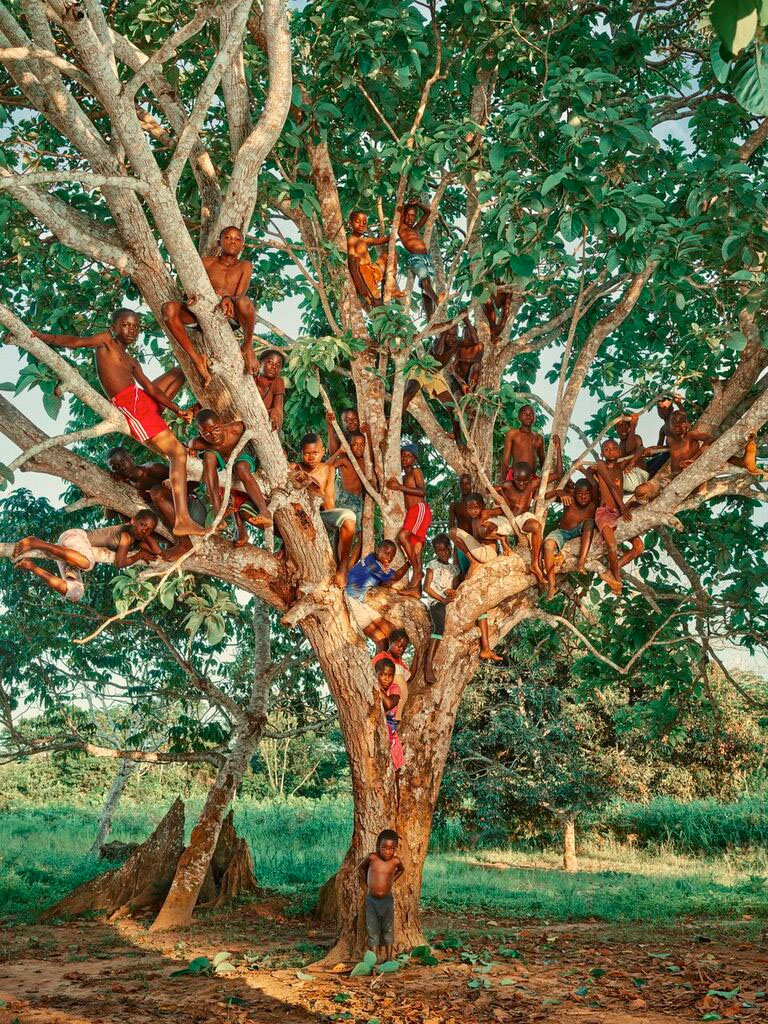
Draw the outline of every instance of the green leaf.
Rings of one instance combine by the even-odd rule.
[[[768,25],[768,0],[756,0],[756,4],[757,8],[759,21],[761,25]]]
[[[51,393],[47,393],[43,392],[43,405],[47,415],[53,419],[57,419],[62,403],[62,399],[58,396]]]
[[[0,462],[0,477],[9,483],[13,484],[15,479],[14,473],[4,463]]]
[[[214,956],[213,961],[213,965],[217,966],[223,962],[231,959],[232,953],[225,951],[221,951]]]
[[[560,170],[548,176],[545,180],[540,191],[542,196],[546,195],[561,183],[565,177],[567,172],[566,170]]]
[[[746,337],[742,333],[737,331],[732,333],[725,339],[725,343],[727,346],[735,351],[740,352],[746,347],[747,341]]]
[[[709,990],[707,993],[708,996],[717,996],[726,999],[732,999],[740,993],[740,986],[732,990]]]
[[[218,975],[222,974],[236,972],[238,968],[230,962],[225,960],[215,967],[214,968],[214,972]]]
[[[533,273],[535,262],[534,258],[528,254],[518,254],[510,257],[508,264],[513,273],[517,274],[522,277],[529,278]]]
[[[510,986],[516,984],[516,979],[510,977],[506,977],[499,980],[498,984],[502,987]]]
[[[0,391],[15,392],[16,388],[14,384],[8,382],[0,383]]]
[[[373,966],[364,962],[358,962],[353,968],[349,977],[368,976],[373,973]]]
[[[376,970],[378,974],[386,974],[393,973],[400,969],[401,963],[395,959],[390,961],[386,961],[379,965]]]
[[[588,994],[589,990],[587,986],[582,986],[576,990],[575,994],[582,997]]]
[[[491,147],[489,153],[489,163],[491,168],[494,172],[498,172],[503,167],[506,151],[506,147],[500,143],[494,143]]]
[[[728,58],[728,54],[724,53],[724,49],[719,39],[716,39],[712,44],[710,51],[710,57],[714,74],[717,81],[723,85],[726,81],[731,69],[731,62]]]
[[[685,309],[686,303],[686,299],[684,295],[679,292],[675,292],[675,303],[677,307],[681,310]]]
[[[755,0],[715,0],[709,17],[713,28],[730,53],[738,55],[748,44],[754,38],[758,23],[758,17],[755,5]]]
[[[365,954],[363,958],[363,963],[369,966],[374,967],[377,961],[377,958],[375,952],[369,949]]]
[[[744,54],[734,66],[730,76],[729,84],[737,101],[750,113],[768,115],[768,46],[764,45],[755,48],[754,52]]]
[[[703,1015],[700,1019],[703,1021],[718,1021],[724,1019],[716,1012],[712,1011]]]

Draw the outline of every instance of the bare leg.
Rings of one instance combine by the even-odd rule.
[[[61,595],[66,597],[67,591],[67,583],[62,577],[47,570],[35,563],[32,559],[22,558],[15,564],[15,568],[29,571],[45,582],[47,586]]]
[[[557,543],[553,540],[545,540],[543,546],[543,559],[545,571],[548,583],[548,591],[546,596],[548,600],[552,600],[556,593],[555,570],[555,558],[557,551]]]
[[[431,685],[435,682],[433,663],[440,641],[439,639],[431,638],[427,649],[424,670],[424,678],[427,683]]]
[[[172,370],[168,371],[157,378],[154,382],[155,386],[162,390],[167,397],[173,400],[186,381],[186,377],[180,367],[177,367]]]
[[[233,546],[237,548],[247,545],[249,541],[248,533],[243,518],[237,513],[233,513],[234,520],[238,533],[236,540],[233,542]]]
[[[479,656],[481,660],[492,661],[497,663],[502,661],[503,659],[493,651],[490,645],[487,614],[479,616],[477,623],[480,629],[481,639],[481,644]]]
[[[406,412],[410,403],[416,396],[421,389],[421,384],[417,381],[412,379],[407,381],[404,391],[404,395],[402,409],[403,414]]]
[[[201,536],[205,534],[205,528],[194,522],[189,515],[187,500],[186,450],[169,428],[152,438],[148,445],[169,459],[170,465],[170,480],[175,512],[175,523],[172,531],[175,536]]]
[[[398,534],[398,541],[411,566],[411,578],[408,587],[403,589],[402,593],[408,595],[417,596],[421,596],[421,580],[422,576],[420,554],[421,545],[417,541],[411,542],[411,534],[403,528]]]
[[[383,618],[379,618],[366,627],[363,631],[365,635],[374,641],[378,653],[386,649],[388,638],[394,627],[389,621]]]
[[[175,510],[170,489],[164,482],[152,488],[149,493],[153,504],[165,526],[172,532],[175,524]],[[183,537],[178,539],[177,543],[163,550],[161,556],[164,560],[173,561],[191,548],[192,544],[188,537]]]
[[[523,532],[527,534],[530,540],[531,556],[530,571],[540,583],[544,584],[546,580],[539,563],[542,541],[542,530],[541,523],[537,520],[529,520],[522,528]]]
[[[586,562],[591,545],[594,533],[594,526],[591,521],[584,524],[581,535],[579,555],[576,570],[578,572],[584,572]]]
[[[233,474],[240,483],[259,513],[259,521],[253,524],[262,528],[266,528],[272,525],[272,517],[269,513],[263,493],[252,471],[247,463],[243,461],[239,461],[234,464]]]
[[[253,340],[255,325],[255,308],[251,299],[246,296],[240,296],[234,300],[234,318],[238,321],[243,333],[242,349],[244,358],[244,369],[246,373],[253,374],[258,373],[258,365],[253,350]]]
[[[618,558],[617,546],[614,527],[609,526],[604,526],[601,532],[607,548],[610,568],[610,574],[601,572],[600,576],[607,584],[616,595],[620,594],[622,590],[622,586]]]
[[[445,296],[444,293],[438,295],[435,290],[429,277],[425,277],[420,280],[420,286],[422,294],[422,299],[427,317],[431,318],[436,308],[442,301]]]
[[[352,543],[356,528],[356,524],[354,520],[347,520],[340,525],[339,532],[339,556],[338,567],[333,579],[334,585],[342,587],[346,584],[347,576],[349,568],[349,560]]]
[[[164,303],[161,310],[164,321],[168,329],[174,338],[192,360],[202,379],[203,386],[207,387],[211,379],[206,360],[197,350],[186,329],[186,325],[190,325],[198,321],[186,305],[174,301]]]
[[[85,571],[90,570],[91,564],[87,558],[76,550],[48,542],[33,536],[29,536],[17,542],[12,555],[12,559],[16,560],[31,550],[35,550],[47,555],[51,558],[59,561],[63,561],[67,564]]]
[[[644,542],[639,538],[633,538],[630,550],[623,554],[619,560],[618,564],[620,569],[639,556],[644,551],[645,547]]]
[[[743,468],[752,475],[768,478],[768,471],[759,469],[756,461],[757,457],[758,447],[756,435],[753,433],[748,436],[744,454],[742,457],[733,456],[728,460],[729,464]]]

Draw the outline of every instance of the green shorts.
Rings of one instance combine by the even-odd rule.
[[[348,509],[354,513],[356,520],[356,525],[358,530],[361,528],[364,498],[362,494],[357,495],[347,491],[340,487],[337,489],[337,504],[339,508]]]
[[[247,464],[252,472],[256,472],[258,468],[257,460],[250,454],[246,452],[241,452],[236,459],[234,465],[243,462]],[[223,456],[217,451],[215,451],[218,468],[223,470],[226,469],[228,459]]]

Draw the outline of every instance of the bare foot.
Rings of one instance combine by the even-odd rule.
[[[485,661],[489,661],[497,663],[502,662],[503,659],[492,650],[489,648],[486,650],[481,649],[479,655],[480,659]]]
[[[556,593],[556,583],[553,578],[549,583],[549,585],[546,597],[547,600],[552,600]]]
[[[622,592],[622,584],[620,580],[616,580],[614,576],[608,572],[600,573],[600,578],[605,582],[616,596],[620,595]]]
[[[537,580],[542,585],[546,584],[547,580],[539,566],[532,563],[529,566],[529,571]]]
[[[233,546],[236,548],[241,548],[249,544],[249,538],[246,536],[240,537],[233,541]]]
[[[178,543],[162,551],[160,556],[162,560],[169,561],[173,561],[192,548],[192,544],[187,537],[180,539]]]
[[[265,529],[271,528],[273,524],[273,518],[269,515],[251,515],[246,517],[246,521],[251,525],[258,528]]]
[[[212,377],[208,365],[206,358],[202,358],[200,363],[195,365],[202,379],[203,388],[206,388],[210,385]]]
[[[24,538],[16,543],[13,550],[11,558],[15,561],[28,551],[34,548],[34,545],[30,538]]]
[[[339,567],[334,575],[333,580],[333,585],[343,589],[345,587],[347,579],[347,574],[345,570]]]
[[[400,592],[402,596],[418,598],[422,596],[421,585],[411,585],[401,590]]]
[[[513,554],[513,550],[506,539],[502,537],[500,540],[502,548],[502,556],[509,556]]]
[[[579,573],[583,573],[587,570],[585,570],[586,559],[577,561],[576,571],[575,571]]]
[[[22,558],[14,562],[14,568],[17,569],[27,570],[31,570],[34,564],[33,560],[26,558]]]
[[[183,520],[177,518],[172,532],[174,536],[180,537],[195,536],[204,536],[207,531],[205,527],[201,526],[190,518]]]
[[[442,304],[446,297],[447,292],[443,291],[443,292],[438,293],[436,306],[438,307]]]

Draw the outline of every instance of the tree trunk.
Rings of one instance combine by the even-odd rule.
[[[563,835],[563,868],[566,872],[573,873],[578,870],[578,866],[576,850],[576,842],[575,819],[573,816],[569,816],[564,819],[562,831]]]
[[[111,830],[113,818],[122,794],[129,777],[135,771],[137,764],[126,759],[121,759],[101,814],[95,839],[89,851],[91,854],[98,855]]]
[[[263,728],[263,719],[259,719],[258,724],[237,737],[232,749],[209,792],[203,809],[192,831],[189,844],[181,856],[170,889],[157,917],[151,926],[150,931],[168,930],[189,924],[216,849],[226,812],[254,752]]]

